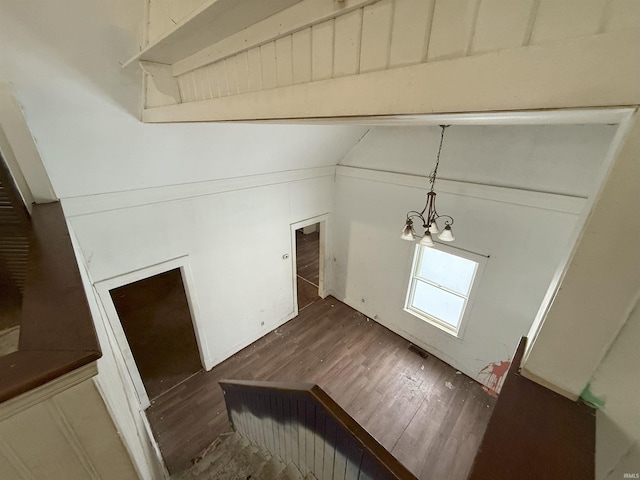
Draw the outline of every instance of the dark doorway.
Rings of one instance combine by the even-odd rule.
[[[314,302],[319,299],[319,263],[320,249],[319,245],[320,231],[320,223],[296,230],[296,268],[297,294],[298,310],[300,311]]]
[[[26,281],[31,227],[30,217],[18,187],[0,151],[0,356],[8,355],[18,350],[22,301]]]
[[[129,344],[138,369],[150,401],[158,397],[202,369],[200,357],[191,316],[180,269],[175,269],[111,290],[110,294]]]

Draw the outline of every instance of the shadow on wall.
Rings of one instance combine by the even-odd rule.
[[[111,99],[124,110],[137,118],[140,113],[141,91],[141,72],[137,64],[123,70],[120,64],[136,54],[141,43],[144,8],[143,2],[132,2],[128,0],[111,0],[107,2],[89,2],[82,0],[68,0],[64,2],[38,1],[30,2],[28,6],[20,0],[2,0],[0,20],[0,43],[4,46],[1,61],[6,71],[33,70],[41,74],[41,78],[60,79],[60,72],[66,72],[76,86],[75,95],[80,98],[84,91],[98,90],[101,94]]]

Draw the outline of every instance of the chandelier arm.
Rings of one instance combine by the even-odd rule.
[[[436,215],[434,219],[444,218],[448,218],[450,220],[445,220],[445,226],[448,225],[453,225],[454,221],[453,217],[452,217],[448,215]]]
[[[423,222],[424,224],[424,218],[421,212],[413,211],[409,211],[407,214],[407,220],[409,220],[415,218],[420,218]]]

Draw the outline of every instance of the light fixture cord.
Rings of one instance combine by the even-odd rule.
[[[436,162],[435,167],[429,177],[430,178],[431,190],[429,191],[433,192],[435,184],[436,177],[439,164],[441,152],[443,144],[445,130],[449,125],[440,125],[441,129],[441,137],[438,150]]]

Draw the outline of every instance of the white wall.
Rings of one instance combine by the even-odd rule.
[[[446,129],[438,176],[444,179],[586,197],[594,190],[598,170],[616,130],[616,125],[506,125],[499,128],[492,126],[453,126]],[[339,163],[341,165],[425,176],[431,172],[434,166],[441,131],[439,127],[403,126],[372,129]]]
[[[640,302],[638,302],[592,379],[589,388],[591,398],[595,397],[602,405],[597,413],[596,432],[596,480],[605,480],[623,478],[623,473],[638,473],[638,465],[640,465],[640,418],[637,401],[640,396],[640,376],[637,371],[637,367],[640,363],[640,351],[637,346],[637,342],[640,337]]]
[[[366,130],[356,127],[217,124],[143,125],[139,121],[141,75],[136,66],[123,71],[118,64],[136,52],[143,15],[143,1],[115,0],[106,2],[75,0],[65,2],[0,0],[0,81],[11,82],[56,193],[61,198],[88,272],[86,279],[90,295],[92,283],[177,256],[188,255],[193,268],[195,287],[210,346],[212,361],[217,362],[284,321],[292,308],[291,266],[280,257],[291,250],[289,224],[331,209],[332,167],[328,177],[304,174],[311,168],[334,165]],[[97,382],[143,478],[159,478],[158,465],[154,464],[138,407],[132,402],[133,390],[111,345],[99,303],[90,297],[103,351]],[[243,178],[220,193],[217,178]],[[293,170],[283,175],[261,178],[263,173]]]
[[[510,359],[520,337],[526,335],[559,263],[574,241],[580,211],[586,200],[550,194],[539,194],[535,203],[522,201],[531,191],[489,187],[454,181],[437,183],[438,212],[454,216],[456,240],[452,246],[489,256],[464,336],[459,340],[425,323],[402,310],[415,246],[399,239],[406,211],[424,206],[427,179],[362,169],[367,166],[384,171],[416,172],[421,165],[423,174],[432,169],[439,138],[437,127],[407,129],[393,136],[385,126],[370,131],[342,162],[359,168],[339,167],[336,185],[333,256],[331,278],[335,295],[451,364],[473,378],[477,378],[481,369],[489,363]],[[441,167],[448,177],[483,182],[485,178],[472,172],[493,173],[492,183],[507,184],[512,172],[521,169],[530,172],[520,182],[523,187],[584,193],[591,187],[588,180],[596,178],[613,131],[611,127],[580,126],[564,127],[564,136],[546,127],[475,127],[453,126],[446,135]],[[580,164],[580,176],[587,180],[574,182],[569,168]],[[545,162],[533,163],[532,159],[545,151]],[[501,143],[508,145],[503,152],[495,146]],[[463,147],[460,143],[469,143],[472,147]]]
[[[292,249],[289,224],[329,212],[332,206],[333,168],[318,171],[318,177],[294,181],[271,183],[250,188],[192,196],[189,186],[185,186],[177,197],[167,197],[150,203],[146,202],[75,216],[71,208],[77,200],[63,202],[94,283],[188,255],[194,279],[194,295],[206,333],[212,365],[218,363],[290,318],[293,312]]]
[[[82,272],[104,357],[99,360],[100,372],[96,380],[143,479],[161,478],[162,466],[158,462],[146,430],[144,416],[116,339],[117,335],[111,328],[105,309],[92,286],[100,282],[186,255],[191,268],[193,284],[189,292],[202,322],[207,349],[204,360],[209,366],[218,363],[290,318],[293,311],[293,286],[290,223],[327,212],[332,208],[333,167],[310,171],[305,179],[290,180],[291,175],[260,176],[245,180],[242,189],[238,180],[205,182],[196,192],[192,185],[152,189],[154,196],[150,202],[148,190],[62,200],[80,258]],[[290,254],[288,259],[281,258],[284,253]]]
[[[364,131],[359,127],[225,124],[143,125],[139,121],[141,73],[135,65],[123,71],[118,65],[136,51],[142,24],[143,2],[120,0],[105,2],[75,0],[62,3],[43,0],[33,0],[27,3],[17,0],[0,0],[0,66],[0,79],[12,82],[57,194],[61,198],[176,184],[335,164]]]

